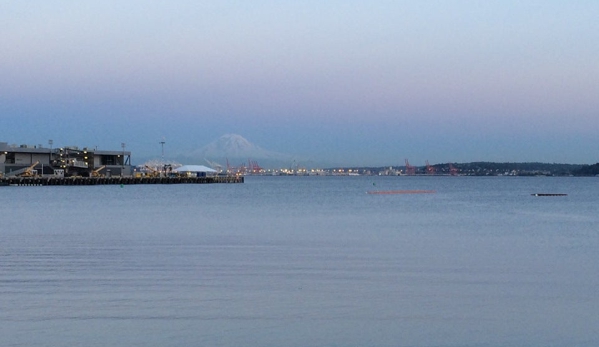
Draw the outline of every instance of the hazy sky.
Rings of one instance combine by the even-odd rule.
[[[226,133],[237,133],[264,148],[347,165],[399,165],[408,157],[412,164],[478,161],[536,161],[570,163],[598,163],[599,159],[599,0],[458,1],[321,1],[181,1],[109,1],[0,0],[0,141],[17,143],[71,145],[119,149],[122,141],[135,156],[160,156],[160,138],[166,137],[165,155],[197,149]]]

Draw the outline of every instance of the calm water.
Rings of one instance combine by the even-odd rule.
[[[0,346],[599,346],[599,178],[339,177],[248,177],[243,185],[170,185],[78,187],[4,187],[0,189]],[[366,190],[431,189],[437,193],[413,195],[367,195]],[[567,193],[567,197],[531,197],[536,192]]]

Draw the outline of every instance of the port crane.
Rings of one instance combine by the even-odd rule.
[[[250,173],[257,174],[262,172],[263,170],[263,168],[259,166],[258,162],[257,161],[248,159],[248,169]]]
[[[426,173],[430,175],[435,174],[436,170],[435,167],[430,165],[428,160],[427,159],[425,163],[426,165]]]
[[[243,163],[238,167],[234,167],[230,166],[228,158],[226,159],[227,171],[227,175],[235,175],[237,176],[244,175],[246,171],[246,168],[244,164]]]
[[[405,159],[405,164],[406,174],[409,175],[414,175],[416,172],[416,168],[413,166],[411,166],[408,160],[409,159]]]

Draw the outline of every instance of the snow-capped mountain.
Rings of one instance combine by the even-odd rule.
[[[196,150],[192,151],[185,155],[186,157],[198,160],[210,159],[211,160],[222,161],[226,159],[235,163],[239,161],[245,162],[249,159],[253,160],[257,160],[261,163],[267,164],[283,163],[287,164],[294,160],[292,155],[277,152],[264,149],[259,146],[252,143],[240,135],[234,134],[226,134],[212,142]]]

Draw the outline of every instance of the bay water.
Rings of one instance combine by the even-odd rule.
[[[53,187],[0,187],[0,346],[504,346],[599,346],[599,179],[554,177],[251,177],[242,184],[153,185]],[[367,191],[431,190],[435,193],[374,195]],[[533,193],[564,193],[568,196],[536,197]]]

